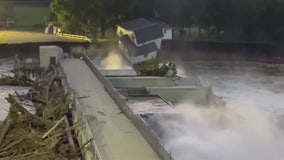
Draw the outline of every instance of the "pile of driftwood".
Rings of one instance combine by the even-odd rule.
[[[27,77],[15,74],[19,79],[15,78],[22,83],[17,84],[25,84],[31,86],[31,88],[28,93],[24,95],[20,95],[17,93],[14,95],[9,95],[6,99],[10,104],[9,113],[4,122],[0,126],[0,159],[8,159],[21,160],[25,159],[32,160],[53,160],[74,159],[78,160],[81,156],[81,152],[84,147],[80,148],[77,145],[73,130],[84,125],[83,123],[79,124],[72,124],[68,119],[70,114],[69,111],[69,104],[72,100],[65,93],[55,66],[51,66],[48,70],[43,71],[43,76],[39,76],[36,81],[26,79]],[[24,100],[28,100],[32,101],[36,109],[36,113],[32,114],[23,107],[21,103]]]
[[[1,74],[0,83],[0,85],[13,86],[32,86],[33,84],[33,80],[31,80],[31,76],[33,77],[37,76],[35,75],[41,72],[38,70],[33,70],[22,68],[19,69],[15,69],[10,72],[12,73],[11,75],[7,75]]]

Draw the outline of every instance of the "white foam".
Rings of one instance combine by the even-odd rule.
[[[282,127],[284,126],[282,122],[284,115],[284,92],[283,88],[284,76],[266,76],[247,73],[242,75],[234,75],[234,73],[222,73],[222,71],[217,71],[205,70],[207,71],[197,73],[207,85],[213,85],[213,91],[226,100],[227,104],[227,108],[204,108],[196,107],[188,103],[184,103],[176,106],[182,114],[184,120],[180,121],[167,121],[161,122],[165,133],[163,141],[166,147],[172,154],[175,160],[187,160],[191,159],[198,160],[284,160],[284,154],[283,150],[284,146],[284,136]]]

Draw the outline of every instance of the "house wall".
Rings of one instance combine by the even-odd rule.
[[[149,60],[157,57],[157,51],[151,52],[147,54],[138,56],[135,56],[135,57],[130,54],[132,53],[129,53],[127,48],[124,45],[124,44],[119,41],[119,44],[118,45],[120,49],[124,54],[128,60],[131,64],[135,64]]]
[[[119,41],[119,47],[125,55],[130,62],[131,64],[135,64],[149,60],[157,57],[157,53],[158,51],[151,52],[147,54],[138,56],[134,56],[130,54],[126,47]],[[135,45],[139,47],[145,45],[149,44],[154,42],[156,45],[159,50],[160,50],[163,37],[162,38],[158,38],[147,42],[146,43],[138,44],[137,43],[135,35],[133,31],[126,30],[118,26],[117,29],[117,35],[120,37],[124,35],[128,35],[132,41],[133,41]]]
[[[117,29],[117,33],[116,33],[118,37],[120,37],[124,35],[128,35],[129,37],[133,37],[133,35],[135,39],[135,36],[133,32],[133,31],[126,30],[118,26]]]
[[[159,50],[161,48],[161,44],[163,37],[149,41],[145,43],[139,44],[138,45],[136,41],[135,43],[137,46],[141,46],[154,42]]]
[[[129,52],[128,54],[128,50],[120,40],[118,43],[119,48],[124,54],[128,56]]]
[[[157,57],[157,51],[153,51],[155,52],[151,52],[147,54],[139,56],[133,57],[132,56],[130,60],[131,64],[135,64],[143,62],[149,60],[153,59]]]
[[[124,44],[119,41],[119,45],[118,43],[120,49],[124,55],[131,64],[133,64],[132,61],[133,56],[132,58],[131,55],[130,56],[128,50],[124,45]]]
[[[163,39],[171,40],[172,38],[172,34],[173,30],[170,28],[163,28],[164,39],[163,37]]]
[[[163,37],[149,41],[145,43],[139,44],[137,43],[135,35],[133,31],[126,30],[118,26],[117,29],[117,33],[118,37],[120,37],[124,35],[128,35],[130,38],[131,39],[132,39],[135,45],[140,47],[141,46],[145,45],[149,43],[155,42],[155,43],[159,50],[161,47],[161,42],[163,38]]]

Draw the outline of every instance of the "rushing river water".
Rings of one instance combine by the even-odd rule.
[[[179,74],[186,76],[191,75],[199,76],[202,80],[204,85],[213,87],[213,92],[224,99],[228,105],[224,108],[219,108],[197,107],[184,101],[174,107],[183,115],[175,119],[161,119],[162,141],[167,150],[169,151],[175,160],[284,160],[284,154],[283,150],[284,146],[284,75],[269,75],[259,72],[245,70],[241,71],[234,71],[226,69],[212,69],[211,67],[191,68],[184,64],[183,69],[179,69]],[[123,62],[123,57],[115,55],[107,57],[103,60],[100,67],[112,69],[125,69],[128,65]],[[118,63],[114,66],[112,62],[118,59]],[[93,60],[97,64],[99,59]]]
[[[251,72],[237,72],[219,69],[204,68],[200,69],[193,69],[185,68],[183,71],[185,75],[193,74],[202,78],[204,85],[211,85],[215,94],[222,96],[227,103],[226,108],[212,108],[196,107],[186,102],[180,104],[175,106],[177,110],[181,111],[182,115],[182,120],[174,121],[166,121],[162,124],[165,135],[163,139],[164,145],[171,153],[175,160],[271,160],[284,160],[284,154],[283,150],[284,146],[284,75],[266,75],[261,73]]]

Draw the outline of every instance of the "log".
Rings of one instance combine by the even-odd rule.
[[[20,70],[14,70],[15,77],[0,78],[0,83],[6,84],[32,86],[28,94],[22,95],[15,91],[16,96],[14,98],[10,93],[6,99],[11,104],[9,114],[4,123],[0,127],[0,159],[73,159],[77,159],[81,156],[80,152],[85,146],[78,149],[73,139],[72,130],[82,127],[85,123],[84,122],[78,123],[70,127],[67,118],[66,113],[68,113],[69,106],[69,101],[66,102],[67,97],[62,86],[57,86],[53,83],[58,75],[56,66],[51,66],[46,73],[34,82],[27,77],[27,73]],[[37,110],[36,115],[32,114],[23,107],[19,100],[29,99],[37,104],[34,105]],[[43,118],[45,114],[51,116],[52,120]],[[41,112],[40,116],[37,116],[39,112]],[[45,113],[44,115],[42,113],[44,109]],[[49,108],[51,111],[49,114]]]
[[[62,118],[57,122],[56,123],[53,127],[46,132],[42,137],[44,139],[45,138],[53,131],[64,121],[65,117]]]
[[[3,127],[2,129],[1,127],[0,136],[0,147],[2,143],[2,142],[5,137],[11,126],[11,124],[12,120],[10,119],[8,119],[4,122]]]
[[[22,115],[23,115],[27,116],[30,120],[31,125],[34,127],[44,128],[45,124],[45,122],[40,118],[34,115],[33,115],[24,108],[19,102],[19,100],[14,97],[10,94],[9,93],[8,98],[5,99],[11,104],[10,111],[9,115],[14,113],[15,115],[15,112],[18,117]],[[11,113],[12,111],[13,113]],[[11,118],[13,118],[12,116]]]
[[[49,90],[51,85],[54,81],[54,80],[56,77],[56,75],[53,75],[49,81],[45,89],[46,89],[46,95],[45,99],[48,100],[49,96]]]
[[[71,131],[66,131],[67,136],[69,145],[73,148],[75,149],[75,144]],[[67,117],[65,115],[65,121],[67,125],[67,128],[70,127]]]

